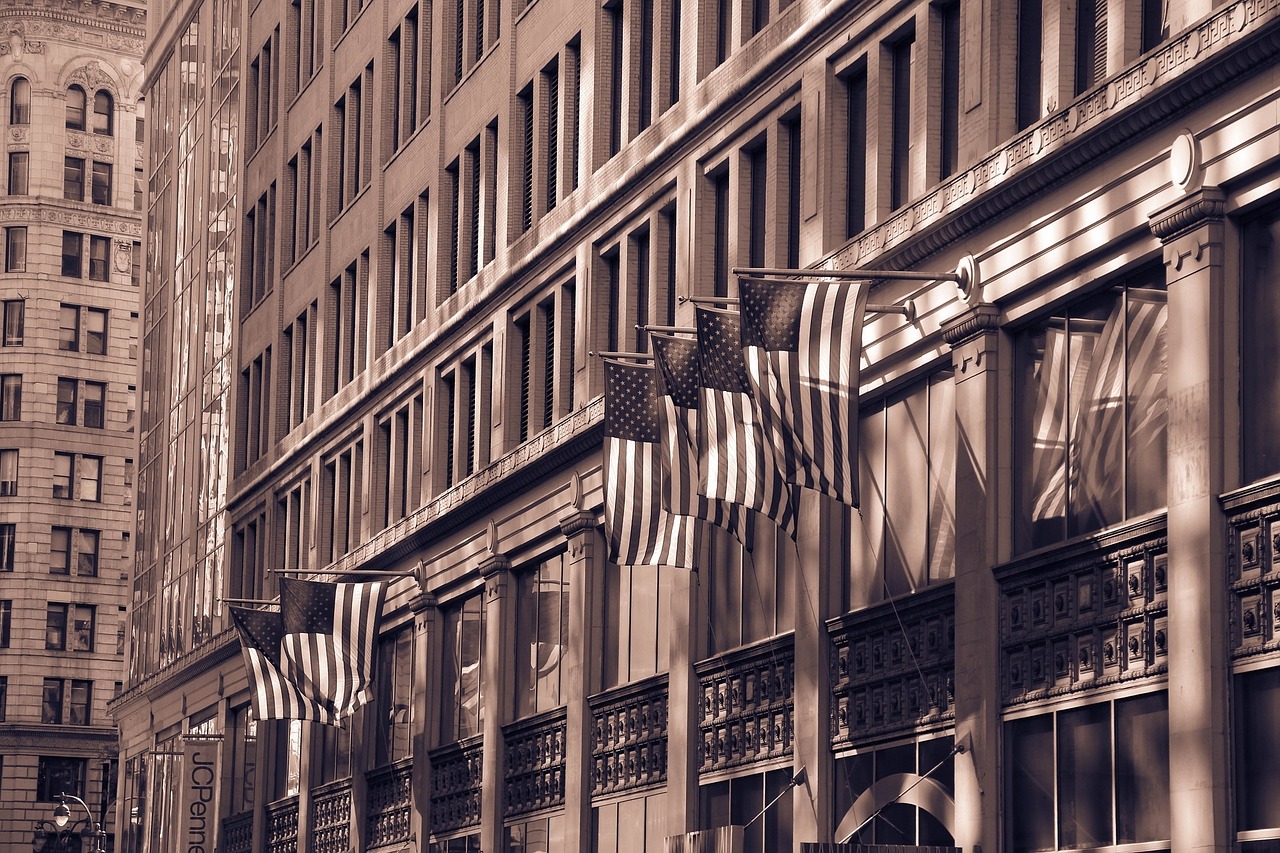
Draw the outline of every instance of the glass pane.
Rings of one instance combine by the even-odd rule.
[[[1108,526],[1122,518],[1124,400],[1125,310],[1122,290],[1114,289],[1102,293],[1073,308],[1068,324],[1070,365],[1068,410],[1070,452],[1067,489],[1070,507],[1068,536]]]
[[[1061,540],[1065,534],[1066,494],[1066,378],[1068,366],[1068,343],[1065,319],[1055,317],[1045,326],[1020,335],[1017,344],[1017,408],[1015,469],[1017,473],[1015,505],[1022,514],[1017,532],[1020,551],[1030,549]]]
[[[1244,264],[1241,303],[1248,308],[1241,312],[1242,336],[1241,366],[1242,372],[1241,400],[1243,411],[1243,464],[1246,483],[1280,471],[1280,373],[1272,367],[1280,361],[1280,338],[1274,331],[1280,324],[1280,289],[1274,285],[1280,278],[1280,213],[1273,212],[1270,216],[1249,224],[1243,231]]]
[[[1161,692],[1115,703],[1116,731],[1116,779],[1117,843],[1164,840],[1169,837],[1170,808],[1169,775],[1168,704],[1167,693]]]
[[[1132,516],[1152,511],[1166,505],[1167,472],[1167,424],[1168,418],[1166,362],[1167,295],[1161,288],[1132,288],[1128,290],[1127,325],[1127,451],[1126,494],[1127,515]]]
[[[1112,842],[1111,763],[1111,739],[1110,704],[1103,703],[1058,714],[1057,767],[1060,846],[1066,848],[1106,845]]]
[[[1275,724],[1280,718],[1280,667],[1263,671],[1235,676],[1237,725],[1234,734],[1236,766],[1237,817],[1239,829],[1246,830],[1280,827],[1280,764],[1274,757],[1280,754],[1280,727]]]
[[[910,845],[915,843],[916,806],[899,803],[885,805],[874,822],[875,843],[879,845],[888,844]],[[914,743],[878,750],[875,753],[875,780],[879,781],[891,776],[916,773],[916,749]]]
[[[952,374],[948,372],[934,378],[930,385],[929,428],[929,564],[928,579],[930,583],[953,577],[955,570],[955,508],[954,504],[956,448],[955,387]]]
[[[929,447],[928,386],[920,384],[908,396],[886,407],[886,433],[891,444],[886,454],[883,487],[885,491],[886,540],[884,544],[885,579],[891,596],[909,593],[925,585],[928,533],[928,455]]]
[[[1011,848],[1022,851],[1052,850],[1056,848],[1054,828],[1054,743],[1052,714],[1011,722],[1005,727],[1008,752],[1009,829]]]
[[[565,632],[567,628],[567,610],[568,592],[563,572],[563,556],[557,556],[548,561],[543,568],[538,583],[537,603],[538,611],[536,643],[532,650],[534,670],[537,680],[537,711],[560,707],[560,676]]]
[[[884,474],[885,430],[883,410],[877,409],[874,413],[859,419],[859,452],[861,460],[859,479],[861,511],[852,514],[850,564],[846,573],[846,610],[858,609],[883,598],[882,569],[883,550],[885,485]]]
[[[609,804],[593,809],[593,833],[595,840],[595,850],[599,853],[618,853],[617,804]]]

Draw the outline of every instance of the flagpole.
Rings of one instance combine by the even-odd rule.
[[[604,359],[631,359],[641,361],[653,361],[653,355],[649,353],[618,351],[590,351],[587,355]]]
[[[697,330],[696,327],[677,326],[648,324],[636,324],[634,328],[639,331],[678,334],[696,334]]]
[[[225,598],[221,597],[217,599],[220,603],[235,604],[258,605],[278,606],[279,602],[275,600],[247,599],[237,598]]]
[[[912,270],[874,270],[870,269],[834,270],[815,268],[792,269],[739,267],[733,267],[731,273],[740,278],[750,278],[754,280],[783,277],[811,280],[834,279],[895,279],[929,281],[943,281],[960,282],[963,278],[962,273]]]
[[[411,571],[391,571],[376,569],[287,569],[268,568],[267,571],[275,574],[294,575],[373,575],[393,577],[417,577],[416,573]]]
[[[868,313],[891,314],[898,314],[904,316],[910,322],[914,322],[916,317],[914,301],[909,299],[902,305],[872,304],[866,304],[863,309]],[[698,304],[721,305],[739,305],[740,299],[733,297],[706,297],[682,296],[679,300]],[[767,283],[779,283],[777,279],[767,279],[751,276],[738,276],[742,278]],[[814,281],[819,280],[815,278],[810,280]]]

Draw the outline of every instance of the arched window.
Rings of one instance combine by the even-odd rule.
[[[11,87],[10,118],[10,125],[25,125],[30,123],[30,107],[31,89],[29,81],[23,77],[18,77],[13,80]]]
[[[94,100],[93,123],[92,129],[95,134],[104,135],[113,135],[113,119],[114,105],[112,96],[106,90],[97,90]]]
[[[86,94],[81,87],[74,85],[67,89],[66,104],[66,128],[81,131],[85,130]]]

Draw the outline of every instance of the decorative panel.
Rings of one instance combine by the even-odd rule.
[[[667,777],[667,677],[662,675],[591,697],[590,706],[593,719],[592,759],[593,763],[593,795],[603,795],[665,782]]]
[[[1148,524],[1100,546],[1078,545],[1062,553],[1031,559],[996,571],[1000,588],[1001,688],[1004,704],[1011,705],[1089,690],[1114,683],[1159,675],[1167,672],[1167,543],[1162,529]]]
[[[313,793],[311,811],[312,834],[311,847],[317,853],[346,853],[350,849],[349,832],[351,821],[351,782],[349,778],[316,789]]]
[[[1230,588],[1230,607],[1231,645],[1233,657],[1240,659],[1280,651],[1280,503],[1270,503],[1259,507],[1234,512],[1228,519],[1228,565]]]
[[[558,710],[508,726],[504,731],[506,743],[505,766],[506,794],[505,815],[512,816],[564,804],[566,718],[564,709]]]
[[[295,796],[266,806],[266,853],[296,853],[298,832],[298,798]]]
[[[794,646],[793,636],[787,635],[768,642],[702,662],[697,668],[702,694],[700,728],[700,772],[705,773],[731,767],[792,755]]]
[[[226,853],[252,853],[253,847],[253,811],[246,811],[222,820],[222,850]]]
[[[372,770],[366,774],[367,785],[368,847],[372,848],[410,840],[410,815],[412,804],[412,758],[406,758],[397,763]]]
[[[433,751],[430,755],[431,767],[431,820],[433,833],[443,833],[479,824],[481,815],[483,738],[477,737]]]
[[[883,604],[829,621],[832,696],[831,729],[833,744],[853,744],[896,732],[953,719],[954,643],[954,587],[949,584],[919,593],[906,601]]]

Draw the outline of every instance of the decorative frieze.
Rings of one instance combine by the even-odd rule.
[[[270,804],[266,808],[266,853],[295,853],[297,848],[298,828],[298,798],[294,796],[287,799]]]
[[[827,622],[831,641],[831,678],[832,690],[831,735],[834,744],[855,744],[896,732],[954,719],[954,586],[949,584],[920,593],[907,601],[884,604]]]
[[[794,637],[787,635],[750,648],[703,662],[697,668],[702,695],[700,720],[699,773],[707,773],[731,767],[791,756],[793,745],[793,713]]]
[[[227,853],[252,853],[253,847],[253,811],[246,811],[222,820],[222,840],[221,849]]]
[[[667,775],[667,745],[668,691],[667,678],[663,675],[592,697],[590,703],[593,725],[592,751],[593,773],[593,795],[599,796],[666,782]]]
[[[430,756],[431,766],[431,820],[433,833],[443,833],[480,824],[481,811],[483,740],[477,737],[464,742],[456,743],[432,752]]]
[[[1107,548],[1084,550],[997,572],[1000,590],[1001,690],[1006,706],[1163,674],[1167,671],[1168,631],[1167,608],[1167,541],[1160,531]]]
[[[349,830],[351,822],[351,782],[348,778],[317,789],[313,794],[311,809],[312,849],[318,853],[346,853],[350,849]]]
[[[1232,657],[1239,659],[1280,651],[1280,504],[1273,493],[1266,504],[1243,508],[1228,507],[1228,576],[1230,586],[1230,603],[1229,616]]]
[[[367,785],[368,847],[373,848],[410,840],[411,831],[410,823],[412,802],[412,758],[367,772],[366,777]]]
[[[566,736],[566,713],[561,709],[552,713],[511,725],[504,732],[506,742],[505,767],[506,792],[505,815],[512,816],[563,805],[565,796]]]

